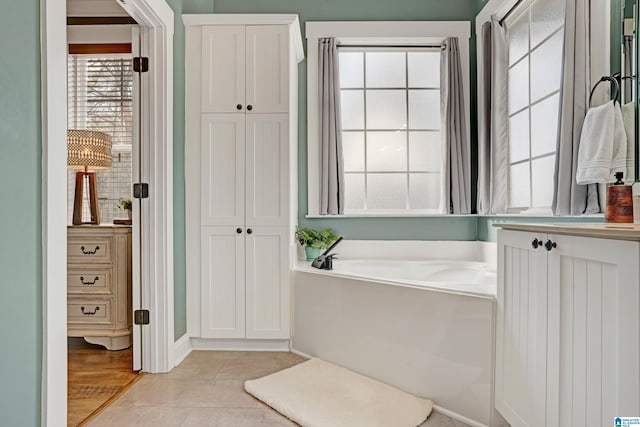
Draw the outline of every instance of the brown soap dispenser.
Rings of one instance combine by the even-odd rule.
[[[613,184],[608,186],[607,191],[607,201],[605,217],[605,221],[609,223],[633,223],[633,210],[632,187],[631,185],[624,185],[622,180],[623,174],[622,172],[615,172],[616,182]]]

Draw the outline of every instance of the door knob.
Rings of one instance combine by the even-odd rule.
[[[242,228],[238,227],[236,230],[237,235],[238,234],[241,234],[242,232]]]
[[[544,246],[545,247],[547,251],[551,251],[552,249],[557,247],[557,246],[556,242],[553,242],[549,239],[545,241]]]

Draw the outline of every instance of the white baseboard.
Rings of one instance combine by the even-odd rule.
[[[291,354],[292,353],[307,359],[311,359],[315,357],[302,352],[292,348],[290,350]]]
[[[472,427],[489,427],[485,425],[470,419],[459,414],[436,405],[433,405],[433,411],[437,412],[447,416],[457,421],[459,421]]]
[[[187,334],[185,334],[176,341],[175,341],[171,350],[171,368],[172,368],[178,365],[191,353],[192,349],[191,343],[189,338]]]
[[[282,340],[231,339],[217,339],[195,338],[190,338],[191,350],[213,350],[236,351],[275,351],[286,352],[290,351],[290,340],[286,339]]]

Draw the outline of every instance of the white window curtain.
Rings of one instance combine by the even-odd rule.
[[[508,48],[506,28],[502,26],[496,16],[492,16],[490,21],[484,24],[481,30],[483,58],[479,68],[479,79],[483,82],[479,94],[478,175],[477,208],[478,213],[482,215],[505,213],[507,209],[508,181],[508,98]]]
[[[464,105],[463,78],[457,37],[449,37],[444,40],[441,53],[441,106],[442,124],[441,128],[444,145],[443,191],[444,207],[446,212],[454,214],[470,214],[470,149],[466,131]]]
[[[597,213],[601,211],[598,198],[598,184],[580,185],[576,182],[577,161],[581,130],[588,106],[591,80],[591,66],[590,49],[591,39],[590,22],[591,0],[567,0],[565,8],[564,48],[559,125],[552,208],[554,215],[577,215]]]
[[[335,38],[319,38],[318,85],[319,105],[320,115],[319,120],[320,142],[320,215],[326,215],[343,214],[345,205],[344,174],[341,121],[339,75],[337,46]]]

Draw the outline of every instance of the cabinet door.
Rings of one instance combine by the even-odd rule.
[[[202,227],[201,240],[201,334],[202,338],[245,338],[245,270],[244,259],[245,245],[244,228],[240,227],[242,233],[237,233],[237,226],[218,226],[214,227]]]
[[[238,112],[237,105],[241,106],[240,111],[244,111],[245,105],[245,26],[203,26],[202,31],[202,53],[201,112],[205,113],[210,112],[215,113]]]
[[[234,114],[209,114],[201,116],[201,225],[244,225],[245,148],[245,116],[242,112]]]
[[[549,320],[548,411],[547,426],[574,426],[597,427],[612,425],[614,417],[640,413],[640,318],[638,307],[640,300],[639,243],[605,239],[550,235],[549,239],[558,245],[549,252]]]
[[[284,25],[264,25],[262,26],[246,26],[246,100],[247,106],[252,106],[248,113],[288,113],[289,95],[289,44],[288,27]]]
[[[273,228],[267,227],[251,227],[252,233],[246,235],[246,334],[247,338],[278,339],[290,339],[289,320],[289,276],[290,242],[292,238],[289,234],[289,229],[284,227]]]
[[[246,115],[246,225],[286,226],[288,222],[289,196],[289,172],[288,119],[286,114]]]
[[[500,230],[498,234],[498,283],[497,308],[495,407],[512,426],[541,427],[545,425],[546,402],[547,358],[547,253],[543,247],[533,248],[532,239],[543,240],[545,234]]]

